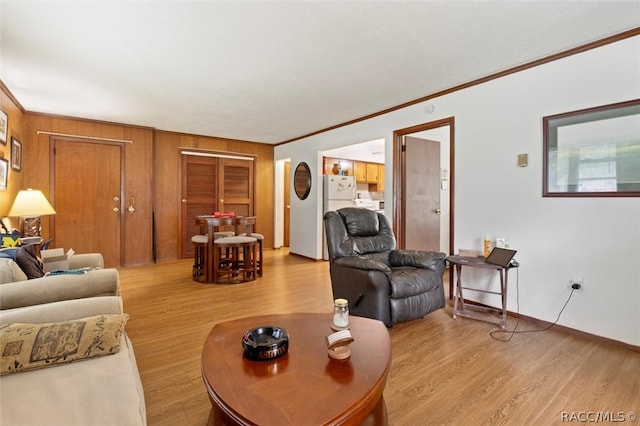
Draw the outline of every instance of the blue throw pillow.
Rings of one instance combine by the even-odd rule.
[[[19,248],[17,247],[12,247],[10,248],[0,249],[0,258],[9,258],[15,261]]]

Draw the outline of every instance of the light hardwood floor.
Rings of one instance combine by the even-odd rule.
[[[545,332],[516,335],[507,343],[492,339],[488,333],[496,328],[490,324],[469,319],[452,319],[452,305],[420,319],[396,325],[389,330],[392,342],[392,364],[384,394],[390,425],[555,425],[599,415],[620,419],[620,413],[640,413],[640,354],[554,329]],[[130,318],[126,328],[133,343],[145,393],[149,425],[206,425],[210,404],[200,373],[200,359],[203,342],[213,325],[219,322],[247,316],[286,312],[329,312],[333,309],[328,263],[315,261],[288,254],[287,250],[266,250],[265,255],[265,274],[255,282],[235,285],[204,285],[191,281],[191,259],[155,265],[121,268],[120,275],[124,307]],[[539,328],[537,324],[521,320],[518,329]],[[508,329],[512,327],[516,320],[510,317]]]

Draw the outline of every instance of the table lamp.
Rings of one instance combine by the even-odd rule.
[[[9,217],[20,217],[20,229],[23,237],[28,237],[41,236],[41,215],[52,215],[57,213],[40,190],[27,189],[27,190],[20,190],[7,214]]]

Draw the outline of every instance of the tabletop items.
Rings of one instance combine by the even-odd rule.
[[[344,330],[349,328],[349,313],[348,300],[343,298],[339,298],[334,300],[334,313],[331,328],[336,331]]]
[[[289,336],[286,329],[275,326],[261,326],[246,331],[243,336],[242,341],[245,356],[251,360],[260,361],[275,359],[287,353],[289,342]]]
[[[331,358],[340,360],[349,358],[352,354],[348,345],[355,340],[352,336],[350,330],[346,329],[344,330],[338,331],[330,335],[325,337],[325,342],[327,346],[328,352],[329,357]]]

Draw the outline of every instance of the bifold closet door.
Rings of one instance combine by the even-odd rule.
[[[182,154],[182,168],[181,231],[181,258],[193,257],[194,250],[190,240],[192,236],[200,233],[199,227],[195,222],[195,218],[199,215],[211,215],[218,210],[218,158],[207,156],[186,155]]]

